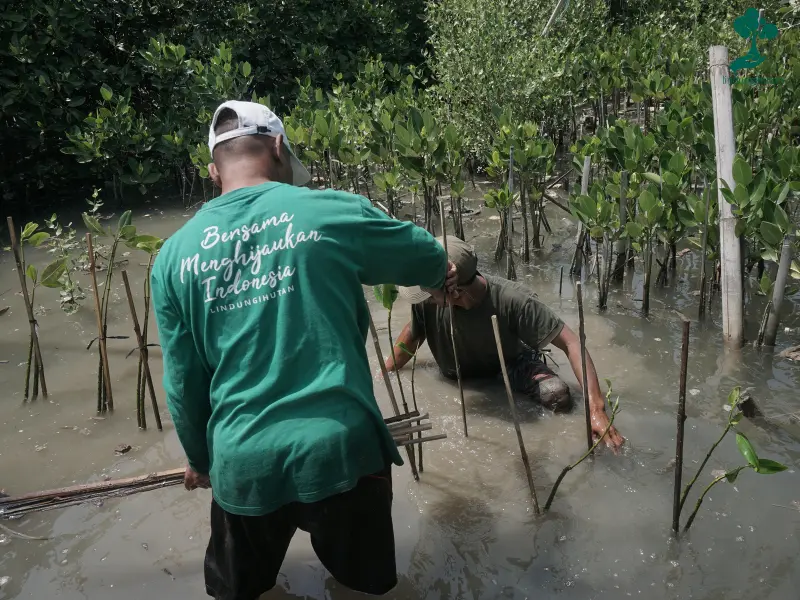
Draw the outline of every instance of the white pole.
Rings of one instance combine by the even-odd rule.
[[[783,303],[785,290],[787,282],[792,258],[794,237],[790,224],[790,229],[784,239],[780,259],[778,271],[774,285],[772,305],[769,313],[764,341],[765,346],[770,347],[775,346],[780,315],[780,309]]]
[[[728,51],[725,46],[711,46],[709,52],[716,150],[716,161],[718,185],[718,201],[720,221],[721,277],[721,286],[723,329],[724,341],[738,348],[743,342],[743,305],[741,247],[735,232],[735,220],[731,206],[722,195],[723,181],[727,182],[732,191],[735,187],[732,170],[736,153],[733,121]]]

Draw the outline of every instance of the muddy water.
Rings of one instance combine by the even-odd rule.
[[[641,279],[637,273],[612,293],[610,310],[601,315],[594,307],[594,285],[587,285],[587,344],[602,377],[611,379],[624,407],[616,422],[629,443],[620,457],[604,452],[566,477],[549,516],[535,518],[503,389],[492,382],[465,388],[471,437],[462,437],[457,386],[441,378],[426,348],[421,351],[416,380],[419,407],[431,413],[435,431],[447,432],[448,440],[426,444],[422,482],[414,483],[407,467],[395,469],[395,526],[400,584],[387,598],[476,599],[515,598],[615,599],[629,597],[668,599],[796,598],[800,577],[799,515],[794,502],[800,500],[800,428],[795,417],[800,367],[744,349],[739,355],[723,354],[717,320],[692,326],[686,456],[688,477],[722,428],[724,399],[734,385],[748,386],[768,419],[740,425],[762,454],[788,464],[789,472],[767,477],[745,472],[734,485],[719,485],[710,495],[690,535],[675,543],[670,538],[675,418],[681,327],[674,308],[695,316],[696,255],[679,258],[678,277],[667,290],[655,290],[651,317],[644,319],[638,315]],[[12,307],[0,322],[0,387],[0,487],[15,493],[168,469],[182,465],[182,452],[168,418],[163,432],[137,430],[134,409],[135,358],[126,358],[132,340],[109,341],[116,413],[105,420],[94,419],[97,349],[85,350],[95,332],[90,302],[70,319],[58,312],[56,295],[41,289],[41,339],[50,390],[50,399],[22,405],[27,323],[10,254],[0,253],[0,305]],[[103,503],[40,514],[2,524],[45,541],[25,540],[0,532],[0,598],[133,599],[143,597],[185,599],[204,597],[202,558],[208,534],[208,493],[171,488]],[[517,404],[540,498],[544,499],[562,466],[580,456],[585,438],[581,410],[569,415],[544,414],[520,397]],[[577,329],[577,314],[573,286],[566,277],[559,297],[559,266],[569,264],[573,228],[555,208],[548,213],[555,230],[530,266],[517,265],[519,277]],[[286,558],[277,589],[266,598],[360,598],[335,582],[317,562],[306,536],[298,533]],[[498,224],[486,210],[466,224],[468,239],[478,247],[483,272],[498,272],[490,260]],[[166,236],[187,219],[183,210],[152,210],[133,217],[141,231]],[[132,328],[120,287],[115,284],[110,333],[127,336]],[[731,438],[724,442],[703,475],[743,463]],[[133,288],[141,289],[143,255],[128,256]],[[372,304],[384,349],[388,348],[385,311]],[[409,316],[408,306],[398,306],[392,328],[398,332]],[[554,355],[563,379],[577,386],[564,357]],[[787,308],[786,326],[797,329],[800,318],[795,304]],[[385,414],[391,413],[384,386],[374,387]],[[757,322],[764,299],[756,298],[747,320]],[[114,447],[121,442],[134,446],[130,454],[115,456]],[[157,348],[151,361],[157,383],[162,375]],[[781,334],[783,344],[797,343],[798,334]],[[378,360],[367,343],[374,370]]]

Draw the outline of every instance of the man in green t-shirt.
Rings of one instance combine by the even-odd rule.
[[[223,194],[209,202],[163,245],[152,271],[152,295],[164,361],[164,385],[169,411],[188,460],[185,487],[212,487],[211,536],[205,559],[206,592],[219,600],[254,600],[273,587],[295,529],[307,530],[319,559],[341,584],[365,593],[384,594],[397,584],[392,518],[391,464],[403,464],[376,403],[365,345],[369,314],[362,286],[392,282],[455,291],[456,273],[432,235],[410,223],[390,219],[363,198],[348,193],[300,188],[310,176],[291,151],[280,119],[260,103],[226,102],[215,111],[208,140],[213,159],[208,172]]]
[[[541,359],[540,351],[551,343],[565,353],[579,381],[582,373],[579,338],[552,310],[538,300],[531,291],[518,283],[497,277],[483,276],[477,271],[477,258],[471,246],[456,238],[448,238],[448,258],[456,266],[458,277],[458,295],[449,295],[455,315],[455,342],[463,379],[498,377],[501,370],[491,319],[491,315],[497,315],[504,355],[512,388],[533,398],[552,410],[565,411],[571,408],[572,402],[568,386],[553,373]],[[456,375],[450,326],[451,311],[446,304],[446,292],[399,287],[399,295],[412,303],[412,320],[401,332],[393,349],[398,369],[410,360],[408,353],[398,344],[403,344],[413,353],[426,341],[443,375],[454,380]],[[609,423],[602,394],[593,362],[587,352],[586,360],[592,428],[596,436],[602,435]],[[610,447],[617,448],[625,441],[612,425],[605,440]],[[393,370],[393,360],[391,356],[384,362],[388,370]]]

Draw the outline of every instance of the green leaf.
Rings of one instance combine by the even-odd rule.
[[[251,73],[252,69],[252,68],[249,62],[244,62],[241,67],[242,71],[242,73],[245,77],[249,77]]]
[[[789,218],[785,210],[780,206],[774,206],[774,218],[778,227],[783,231],[788,231],[790,225]]]
[[[663,183],[662,179],[658,174],[650,172],[645,172],[647,173],[643,173],[643,177],[648,180],[658,185],[660,185]]]
[[[28,244],[34,247],[38,247],[40,245],[46,240],[50,238],[50,234],[43,232],[39,232],[32,235],[27,241]]]
[[[730,392],[727,401],[728,406],[732,408],[735,407],[739,400],[741,393],[741,389],[738,385]]]
[[[126,226],[130,225],[131,221],[131,211],[127,209],[121,216],[118,222],[117,228],[119,232],[121,230]]]
[[[598,240],[602,240],[603,238],[604,230],[601,226],[595,226],[590,229],[590,234],[593,239]]]
[[[758,470],[759,466],[759,460],[755,451],[755,450],[745,435],[740,432],[736,432],[736,442],[739,450],[742,455],[752,467]]]
[[[748,162],[742,157],[737,155],[734,161],[733,168],[733,176],[734,180],[737,185],[748,186],[753,180],[752,170]]]
[[[725,474],[725,478],[727,482],[732,484],[735,483],[736,479],[737,479],[740,472],[739,468],[736,470],[732,471]]]
[[[23,229],[21,235],[21,241],[26,241],[38,228],[38,224],[29,221]]]
[[[37,282],[37,277],[38,275],[37,270],[35,266],[31,264],[27,268],[25,272],[28,277],[35,283]]]
[[[397,288],[392,284],[385,284],[381,285],[373,286],[373,291],[376,298],[382,305],[386,309],[390,311],[397,297]]]
[[[774,224],[763,220],[760,225],[760,230],[763,240],[770,245],[775,246],[781,243],[783,239],[783,234],[780,228]]]
[[[669,162],[669,171],[681,175],[686,167],[686,156],[680,152],[676,152],[672,157]]]
[[[113,93],[110,87],[109,87],[105,84],[103,84],[100,89],[101,94],[104,100],[106,101],[110,101],[113,97]]]
[[[82,213],[82,216],[84,223],[89,230],[91,232],[98,236],[102,237],[106,236],[106,232],[103,229],[96,217],[92,216],[87,213]]]
[[[66,269],[66,259],[62,258],[55,261],[46,266],[42,272],[41,277],[41,284],[46,287],[51,288],[57,288],[61,287],[59,279]]]
[[[642,211],[646,212],[650,212],[657,204],[657,200],[653,194],[648,190],[644,190],[641,194],[639,198],[639,206]]]
[[[756,468],[756,472],[760,474],[772,474],[780,472],[787,470],[787,466],[772,460],[768,459],[758,459],[758,468]]]
[[[638,223],[634,222],[628,222],[625,227],[625,231],[626,235],[634,240],[640,239],[644,231],[642,226]]]
[[[410,350],[404,342],[398,342],[396,345],[404,352],[408,355],[413,357],[414,353]]]

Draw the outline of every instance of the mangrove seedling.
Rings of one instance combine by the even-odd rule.
[[[121,216],[118,222],[116,232],[110,228],[104,229],[100,223],[98,216],[99,209],[103,202],[97,199],[97,189],[93,196],[94,201],[88,201],[93,210],[82,214],[83,219],[89,231],[87,235],[87,243],[96,300],[95,305],[98,323],[98,339],[100,346],[98,369],[97,392],[97,411],[100,415],[108,410],[113,411],[113,399],[109,377],[109,367],[105,348],[108,337],[108,311],[110,302],[112,278],[116,264],[116,254],[120,243],[128,243],[136,237],[136,229],[131,223],[131,211],[125,211]],[[101,298],[96,279],[96,271],[95,266],[97,255],[106,259],[106,275]],[[110,238],[111,242],[107,249],[103,248],[108,254],[104,257],[93,245],[92,235],[96,238]]]
[[[415,372],[417,357],[416,352],[412,352],[404,342],[398,342],[397,346],[406,354],[411,357],[411,390],[413,410],[418,413],[419,412],[416,398],[415,383]],[[422,445],[421,442],[418,446],[418,466],[419,472],[423,472],[423,456]],[[422,437],[422,433],[421,431],[417,433],[419,439]]]
[[[724,480],[732,484],[735,482],[740,472],[746,469],[753,469],[756,473],[768,475],[784,471],[788,468],[782,464],[770,459],[760,458],[748,438],[743,433],[736,431],[736,443],[739,451],[747,463],[730,470],[714,478],[704,490],[698,499],[693,510],[684,527],[684,533],[690,528],[708,492],[716,485]],[[736,416],[730,418],[722,435],[709,452],[698,471],[698,475],[713,451],[719,443],[741,418],[742,414],[738,404],[739,396],[739,389],[737,386],[731,394],[728,405],[730,412]],[[685,491],[683,501],[691,486],[697,479],[697,474]],[[730,403],[733,396],[733,404]]]
[[[507,185],[503,185],[500,189],[491,190],[484,195],[485,205],[489,208],[493,208],[497,210],[500,216],[500,229],[495,256],[496,262],[501,259],[507,248],[511,248],[510,240],[511,232],[510,224],[511,220],[511,209],[519,196],[510,194]],[[507,278],[512,280],[516,279],[515,268],[513,258],[513,254],[509,252],[506,275]]]
[[[558,477],[549,495],[544,508],[545,513],[549,509],[555,497],[557,491],[564,478],[570,471],[574,469],[590,456],[605,438],[615,419],[620,410],[619,407],[619,396],[613,402],[611,401],[612,387],[610,380],[606,379],[605,382],[607,386],[606,399],[610,412],[609,423],[603,433],[594,443],[578,460],[564,468]]]

